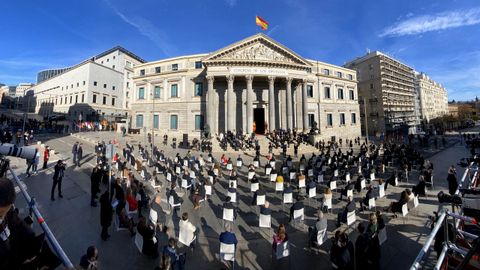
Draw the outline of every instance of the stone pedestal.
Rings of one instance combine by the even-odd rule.
[[[314,134],[309,134],[308,137],[308,142],[312,145],[314,146],[315,144],[315,142],[321,141],[321,135],[317,133],[312,133]]]

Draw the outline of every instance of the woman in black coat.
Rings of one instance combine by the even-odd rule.
[[[155,238],[155,231],[153,227],[147,224],[146,218],[142,217],[141,217],[137,226],[137,232],[142,236],[143,240],[142,253],[153,258],[159,257],[158,256],[158,243]]]
[[[102,228],[101,238],[106,241],[110,236],[108,233],[108,228],[111,226],[112,220],[113,209],[109,199],[109,195],[108,190],[101,195],[100,200],[100,220]]]
[[[452,164],[449,169],[447,179],[448,184],[449,192],[450,195],[454,195],[458,187],[458,184],[456,174],[456,170],[454,166]]]

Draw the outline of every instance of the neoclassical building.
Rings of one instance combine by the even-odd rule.
[[[148,132],[167,133],[189,134],[198,137],[207,123],[213,133],[224,132],[228,130],[262,134],[275,129],[295,129],[299,131],[307,131],[316,122],[322,136],[327,139],[350,138],[360,136],[360,116],[357,89],[356,71],[318,61],[304,59],[293,51],[265,35],[257,34],[211,53],[178,57],[140,64],[134,67],[134,78],[135,95],[130,98],[132,112],[131,127],[144,129]]]

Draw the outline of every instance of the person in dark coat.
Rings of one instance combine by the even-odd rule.
[[[113,208],[110,202],[109,197],[109,193],[110,192],[106,191],[101,195],[100,200],[100,221],[102,229],[101,236],[102,240],[107,240],[110,236],[108,233],[108,229],[111,225],[112,220]]]
[[[91,179],[91,206],[96,208],[97,204],[95,200],[97,198],[97,194],[99,191],[99,187],[102,176],[103,174],[99,164],[92,170]]]
[[[80,167],[81,165],[81,161],[83,157],[83,151],[82,144],[80,143],[77,149],[77,156],[76,165]]]
[[[146,220],[144,217],[140,217],[139,222],[137,226],[137,232],[142,236],[143,240],[142,253],[153,258],[159,257],[158,256],[158,242],[154,240],[155,235],[155,231],[153,227],[148,225],[147,224]]]
[[[458,184],[456,174],[456,170],[454,166],[453,165],[449,167],[447,179],[448,184],[449,192],[450,195],[454,195],[456,191],[458,188]]]
[[[15,188],[13,182],[6,178],[0,178],[0,269],[22,269],[22,265],[27,259],[31,259],[33,256],[37,255],[34,249],[35,234],[30,227],[21,219],[13,208],[13,204],[16,198]],[[8,237],[6,232],[8,229]]]
[[[369,241],[370,241],[369,237],[365,232],[365,226],[363,223],[359,223],[358,227],[357,228],[359,234],[355,242],[355,260],[357,269],[368,269],[369,264],[368,261],[368,255]]]
[[[53,182],[51,192],[51,200],[54,201],[54,192],[57,185],[58,185],[58,196],[61,198],[63,198],[61,188],[62,180],[64,175],[65,165],[62,160],[59,160],[55,166],[54,169]]]

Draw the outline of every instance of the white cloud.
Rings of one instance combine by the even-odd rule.
[[[385,28],[379,37],[412,35],[419,34],[431,31],[442,30],[464,26],[479,24],[480,22],[480,7],[475,9],[465,10],[460,10],[440,13],[433,15],[426,15],[414,17],[409,17],[410,13],[406,15],[407,19],[396,23],[390,26]]]
[[[139,33],[148,38],[161,50],[164,55],[169,56],[173,53],[174,49],[172,45],[168,42],[165,34],[158,29],[148,20],[141,17],[129,17],[115,8],[108,0],[103,1],[111,8],[112,8],[116,15],[120,17],[124,22],[136,28]]]
[[[237,3],[237,0],[225,0],[225,2],[230,8],[234,7]]]

